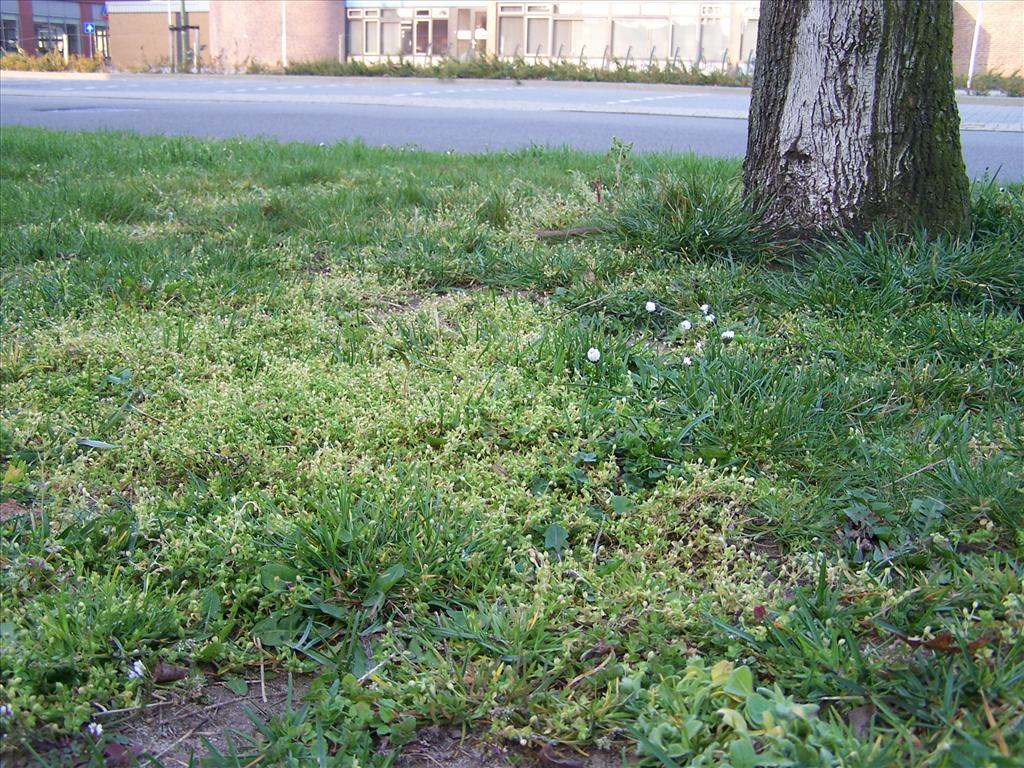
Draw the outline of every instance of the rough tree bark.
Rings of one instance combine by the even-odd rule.
[[[861,231],[880,223],[906,229],[916,226],[949,233],[963,233],[969,225],[969,186],[962,157],[952,72],[953,0],[762,0],[744,176],[745,190],[755,205],[764,209],[767,225],[799,237],[846,228]]]

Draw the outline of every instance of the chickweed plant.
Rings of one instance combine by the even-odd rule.
[[[84,756],[118,735],[116,720],[95,728],[97,710],[143,706],[158,686],[207,684],[260,664],[317,677],[308,693],[227,749],[208,749],[204,765],[388,765],[420,729],[439,722],[525,749],[625,750],[640,766],[1012,766],[1024,752],[1024,524],[1024,324],[1021,317],[1024,202],[1020,185],[976,184],[974,236],[957,241],[879,231],[802,246],[771,246],[742,202],[738,162],[632,153],[620,141],[608,156],[539,149],[468,157],[407,150],[49,132],[8,126],[0,136],[1,295],[0,750],[57,763],[52,744]],[[147,674],[159,661],[189,668],[187,683],[157,683]],[[578,226],[585,236],[539,240],[536,232]]]

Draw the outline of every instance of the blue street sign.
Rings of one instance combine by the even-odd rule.
[[[95,30],[95,24],[92,22],[83,22],[83,30],[85,34],[90,35],[94,34]]]

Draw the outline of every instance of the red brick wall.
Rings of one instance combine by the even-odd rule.
[[[975,73],[994,72],[1009,74],[1019,70],[1024,74],[1024,0],[984,0],[981,15],[981,25],[975,62]],[[979,4],[978,0],[957,0],[954,7],[954,74],[965,75],[968,71],[972,44]]]
[[[228,70],[244,69],[251,63],[278,67],[282,62],[282,0],[210,0],[211,37],[209,54],[215,65]],[[338,58],[339,36],[344,33],[344,0],[285,0],[286,55],[289,63]]]

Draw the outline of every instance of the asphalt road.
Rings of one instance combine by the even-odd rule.
[[[617,136],[641,151],[690,151],[701,154],[739,157],[745,152],[748,91],[737,89],[653,85],[487,81],[259,76],[40,75],[4,72],[0,76],[0,125],[25,124],[65,130],[130,130],[146,133],[213,137],[264,136],[284,141],[325,142],[360,139],[370,145],[417,146],[431,150],[477,152],[545,145],[604,151]],[[972,177],[999,169],[999,179],[1024,180],[1024,99],[960,97],[964,157]]]

